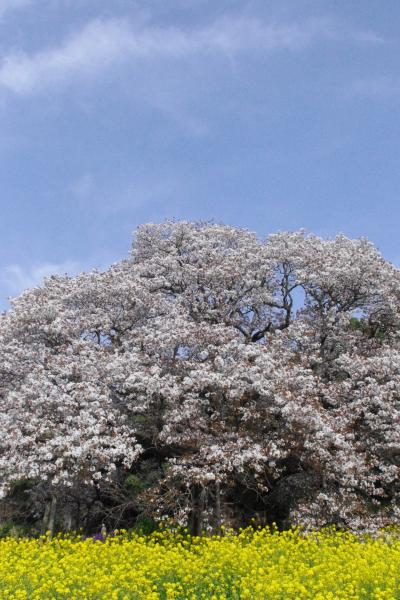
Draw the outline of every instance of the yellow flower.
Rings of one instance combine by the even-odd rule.
[[[115,540],[111,538],[104,544],[94,543],[91,539],[83,540],[79,535],[23,539],[7,538],[0,541],[0,598],[6,600],[38,600],[52,598],[74,600],[96,599],[125,600],[138,599],[157,600],[163,597],[169,600],[200,599],[224,600],[231,598],[262,600],[266,598],[333,600],[348,600],[366,597],[388,600],[397,597],[400,586],[400,539],[396,532],[387,532],[376,538],[368,537],[358,538],[351,534],[332,530],[303,534],[299,529],[281,533],[276,530],[246,529],[236,535],[231,531],[225,535],[191,539],[186,533],[159,531],[149,536],[127,535],[123,533]]]

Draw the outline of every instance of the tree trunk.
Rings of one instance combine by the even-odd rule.
[[[50,510],[50,502],[46,502],[42,522],[42,533],[45,534],[48,530]]]
[[[192,505],[190,518],[189,521],[189,527],[191,535],[196,536],[200,536],[202,532],[204,503],[204,488],[199,484],[193,484],[191,490],[191,505]]]
[[[221,495],[220,482],[216,482],[215,485],[215,524],[216,530],[218,534],[221,534]]]
[[[48,523],[48,529],[50,533],[50,538],[53,537],[54,533],[55,525],[55,520],[57,503],[57,499],[55,495],[53,495],[51,499],[49,514]]]
[[[73,505],[69,504],[66,507],[65,511],[64,522],[66,531],[70,531],[73,529],[74,521],[74,517],[73,513],[74,509]]]
[[[78,497],[77,501],[76,514],[76,528],[78,531],[80,527],[81,515],[81,503]]]

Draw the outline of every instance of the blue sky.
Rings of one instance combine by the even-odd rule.
[[[128,254],[132,232],[140,223],[168,219],[204,219],[247,227],[263,236],[276,230],[301,228],[327,237],[342,232],[351,237],[368,236],[395,264],[400,264],[399,218],[400,150],[400,5],[398,0],[258,0],[0,0],[0,171],[1,197],[0,308],[7,308],[7,299],[52,273],[72,273],[96,267],[103,268]]]

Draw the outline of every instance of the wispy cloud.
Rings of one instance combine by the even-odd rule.
[[[6,13],[19,9],[23,8],[31,4],[33,0],[0,0],[0,18],[2,18]]]
[[[258,18],[226,17],[200,28],[159,27],[150,25],[135,26],[125,19],[94,20],[85,25],[80,31],[64,40],[61,44],[32,54],[14,53],[4,56],[0,69],[0,86],[7,88],[16,94],[28,94],[39,91],[51,85],[61,84],[84,77],[89,80],[118,63],[159,59],[176,60],[186,60],[195,55],[207,56],[217,54],[232,58],[239,54],[248,52],[267,53],[279,50],[297,51],[321,40],[333,40],[346,39],[354,43],[376,43],[382,40],[372,32],[344,32],[328,19],[310,19],[300,23],[281,24],[268,23]]]
[[[41,284],[46,277],[56,274],[67,274],[71,275],[76,274],[84,270],[85,266],[75,261],[68,260],[60,263],[54,263],[48,262],[32,266],[28,268],[17,264],[9,265],[0,270],[0,282],[1,286],[5,291],[5,296],[14,296],[19,294],[25,289],[35,287]]]
[[[370,30],[365,31],[353,31],[351,36],[355,42],[370,44],[377,44],[379,45],[388,43],[388,40],[379,34]]]
[[[90,173],[84,173],[79,177],[69,186],[68,191],[71,192],[74,197],[80,200],[84,200],[88,198],[94,192],[95,188],[95,181],[93,175]]]
[[[95,210],[97,217],[107,219],[111,216],[123,212],[158,209],[175,201],[183,192],[186,183],[183,176],[166,172],[162,177],[155,177],[154,172],[142,172],[125,179],[109,181],[100,178],[96,180],[89,172],[83,174],[67,187],[69,198],[75,201],[81,210],[91,211]],[[101,264],[104,266],[107,263],[103,260]]]
[[[378,78],[373,78],[358,80],[353,83],[350,90],[351,96],[356,96],[376,98],[387,98],[394,97],[396,98],[400,96],[400,79],[387,77],[376,77]]]

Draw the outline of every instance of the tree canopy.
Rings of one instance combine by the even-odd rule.
[[[143,513],[160,518],[168,516],[198,532],[203,527],[218,528],[222,521],[242,525],[256,516],[264,522],[317,526],[334,523],[355,529],[378,527],[399,519],[400,419],[400,271],[383,257],[367,239],[352,240],[342,235],[329,240],[299,232],[278,232],[261,241],[250,231],[222,225],[181,221],[142,225],[136,232],[130,256],[103,272],[93,271],[75,276],[54,276],[18,297],[0,320],[0,469],[3,502],[9,502],[20,482],[29,482],[27,492],[38,516],[45,498],[63,498],[62,512],[70,505],[102,501],[109,509],[128,504],[133,514]]]

